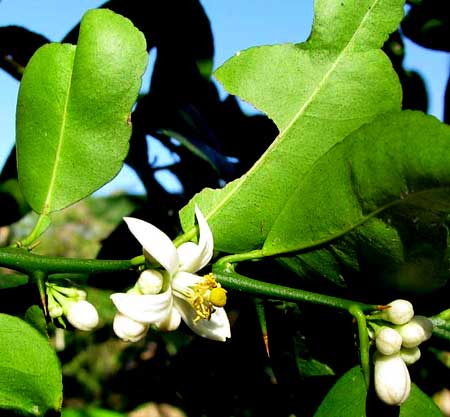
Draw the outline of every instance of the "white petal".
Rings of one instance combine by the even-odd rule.
[[[206,220],[197,206],[195,206],[195,212],[199,228],[199,240],[198,244],[191,242],[187,242],[181,245],[177,248],[180,268],[181,271],[192,272],[196,272],[206,266],[211,259],[213,254],[214,242],[212,232]]]
[[[149,223],[139,219],[128,217],[123,218],[127,224],[129,229],[131,232],[143,247],[145,251],[159,263],[172,275],[178,268],[179,261],[177,251],[171,240],[163,231]]]
[[[116,293],[111,295],[110,297],[118,310],[121,313],[136,321],[143,323],[156,323],[164,320],[170,312],[172,306],[173,300],[171,289],[163,293],[155,295],[145,295],[129,293]]]
[[[136,342],[144,337],[149,329],[149,325],[135,321],[124,315],[118,312],[114,317],[113,326],[114,331],[118,337],[125,341]]]
[[[172,280],[172,289],[176,295],[185,293],[202,281],[203,281],[203,277],[187,272],[179,271],[181,272],[176,273]]]
[[[200,336],[213,340],[224,341],[231,336],[230,326],[228,316],[223,308],[217,308],[209,320],[202,319],[195,323],[194,322],[194,318],[196,317],[196,313],[189,303],[179,298],[174,298],[175,306],[180,313],[183,320],[191,329],[193,331]]]
[[[173,307],[172,307],[171,311],[164,321],[157,323],[156,322],[156,326],[159,330],[164,331],[171,331],[175,330],[179,327],[181,320],[181,316],[177,309]]]

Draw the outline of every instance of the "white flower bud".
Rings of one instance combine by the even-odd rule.
[[[63,314],[63,309],[59,304],[55,303],[54,302],[51,306],[50,303],[48,307],[49,314],[51,318],[57,318],[62,316]]]
[[[397,330],[400,334],[402,338],[403,342],[403,346],[407,348],[412,348],[417,346],[430,338],[432,333],[433,327],[433,323],[427,318],[423,316],[415,316],[409,322],[403,325],[398,327]]]
[[[76,328],[80,330],[88,331],[92,330],[97,326],[99,321],[99,317],[96,309],[92,304],[85,300],[81,300],[79,301],[69,301],[64,307],[66,316],[69,322]]]
[[[391,355],[400,351],[402,344],[402,338],[400,334],[396,330],[389,327],[382,327],[377,333],[375,341],[376,343],[377,350],[384,355]]]
[[[379,317],[394,324],[401,325],[406,323],[410,321],[414,315],[413,305],[407,300],[397,299],[388,304],[388,307],[380,313]]]
[[[131,342],[136,342],[142,339],[146,334],[150,325],[141,323],[134,320],[120,313],[117,313],[114,318],[113,325],[113,329],[117,336],[123,340]]]
[[[392,405],[400,405],[409,397],[411,386],[411,382],[409,373],[406,365],[399,353],[391,355],[383,355],[377,352],[376,351],[374,358],[375,369],[374,370],[374,380],[376,393],[381,400],[387,404]]]
[[[136,285],[141,294],[157,294],[161,292],[163,284],[163,275],[159,272],[155,270],[149,270],[144,270],[140,275]]]
[[[419,347],[415,347],[411,348],[403,348],[400,350],[400,354],[406,365],[410,365],[416,362],[420,359],[421,355],[421,351],[420,351]]]

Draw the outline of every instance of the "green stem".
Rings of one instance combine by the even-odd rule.
[[[40,271],[45,274],[64,273],[90,273],[113,272],[127,270],[135,268],[138,264],[135,258],[131,260],[108,260],[86,259],[67,258],[38,255],[29,252],[23,249],[13,248],[2,248],[0,251],[0,266],[6,267],[21,272],[31,275],[36,271]]]
[[[265,296],[292,301],[301,301],[335,308],[348,311],[352,306],[356,306],[363,311],[372,311],[378,308],[376,305],[361,303],[350,300],[307,291],[255,280],[242,275],[235,272],[231,264],[224,264],[221,262],[213,266],[213,271],[216,278],[220,283],[229,288],[261,296]]]
[[[30,246],[47,230],[51,223],[51,218],[47,215],[41,214],[38,219],[31,233],[25,238],[18,242],[13,245],[19,247],[26,247],[26,248]]]
[[[358,330],[359,341],[360,359],[361,365],[365,379],[366,387],[369,388],[370,380],[370,358],[369,353],[370,345],[365,314],[358,305],[352,305],[349,309],[349,313],[356,319]]]
[[[216,263],[217,266],[225,268],[227,265],[246,261],[260,259],[264,257],[263,251],[261,250],[255,250],[249,252],[236,254],[225,256],[219,259]]]

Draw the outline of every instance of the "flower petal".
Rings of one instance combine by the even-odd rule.
[[[150,325],[138,322],[118,312],[114,317],[113,326],[114,331],[118,337],[125,341],[136,342],[142,339],[146,334]]]
[[[131,232],[143,247],[146,252],[152,257],[172,275],[178,268],[179,261],[177,251],[171,240],[163,231],[149,223],[139,219],[130,217],[124,217],[124,221],[127,223],[128,227]]]
[[[156,326],[159,330],[164,331],[171,331],[175,330],[179,327],[181,320],[181,316],[177,309],[173,307],[172,307],[171,311],[164,321],[157,323],[156,322]]]
[[[214,245],[213,234],[206,220],[198,207],[195,205],[195,212],[199,228],[199,240],[198,244],[191,242],[187,242],[179,246],[177,250],[179,259],[180,270],[193,273],[198,271],[208,264],[212,257]]]
[[[145,295],[129,293],[115,293],[110,296],[118,311],[129,318],[142,323],[156,323],[165,320],[171,310],[173,302],[172,290],[170,289],[163,293],[155,295]]]
[[[224,341],[231,336],[230,326],[228,316],[223,308],[217,308],[209,320],[202,319],[194,323],[194,318],[196,317],[196,313],[189,303],[179,298],[174,298],[175,308],[179,311],[183,320],[191,329],[193,331],[200,336],[213,340]]]

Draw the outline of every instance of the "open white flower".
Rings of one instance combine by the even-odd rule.
[[[226,302],[226,292],[211,274],[202,277],[194,274],[208,264],[213,254],[213,236],[208,224],[199,209],[195,206],[195,212],[199,228],[199,236],[198,243],[190,242],[183,243],[177,249],[166,234],[151,224],[139,219],[128,217],[124,218],[130,230],[143,247],[145,256],[150,263],[158,263],[165,271],[150,270],[152,276],[151,285],[147,285],[148,277],[142,277],[135,287],[127,293],[116,293],[110,296],[120,314],[136,322],[144,324],[152,324],[162,330],[175,330],[179,326],[181,319],[198,335],[215,340],[224,341],[230,337],[230,327],[228,318],[223,307]],[[161,286],[157,285],[158,273],[161,278]]]

